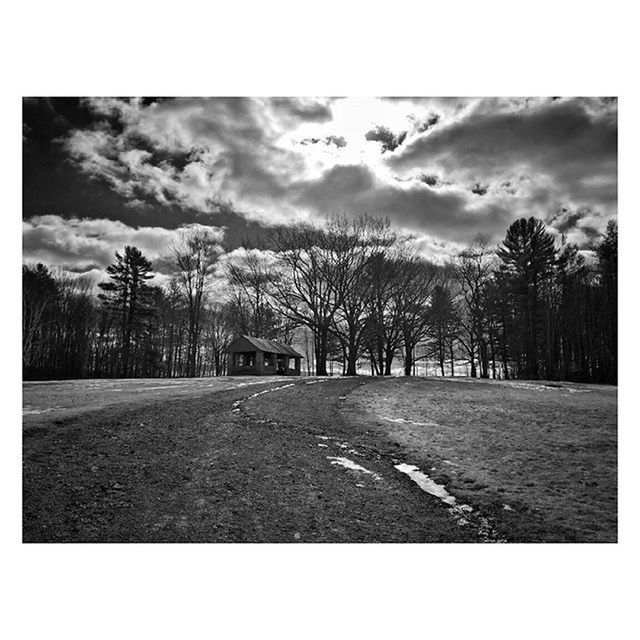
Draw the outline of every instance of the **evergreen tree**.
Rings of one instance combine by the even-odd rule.
[[[539,378],[539,349],[543,327],[543,295],[547,281],[552,272],[555,263],[556,255],[553,237],[547,232],[544,224],[538,218],[518,219],[509,227],[504,242],[497,252],[509,276],[523,329],[523,342],[525,365],[524,373],[527,378],[534,379]]]
[[[98,285],[103,292],[99,297],[104,300],[119,321],[121,346],[120,351],[120,364],[118,372],[124,377],[132,375],[131,357],[132,343],[142,328],[142,321],[149,313],[149,301],[151,289],[147,283],[149,279],[153,278],[151,262],[144,257],[138,248],[127,245],[122,254],[115,252],[116,261],[105,269],[111,280]]]
[[[598,259],[598,269],[602,294],[602,302],[600,318],[602,323],[603,351],[602,355],[603,367],[602,375],[603,381],[615,384],[617,380],[617,324],[618,320],[617,309],[617,292],[618,230],[616,221],[609,221],[605,235],[596,248]]]

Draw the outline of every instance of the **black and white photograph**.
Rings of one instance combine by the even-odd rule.
[[[536,542],[616,542],[617,534],[617,97],[483,98],[260,98],[24,98],[24,174],[23,211],[24,542]]]
[[[636,159],[640,136],[636,20],[627,5],[558,2],[358,3],[330,0],[318,6],[286,1],[234,3],[114,1],[106,5],[35,2],[8,6],[1,48],[5,63],[2,108],[4,209],[3,422],[1,454],[3,637],[30,640],[250,639],[321,640],[444,638],[454,640],[630,640],[636,636],[634,585],[639,570],[638,387]]]

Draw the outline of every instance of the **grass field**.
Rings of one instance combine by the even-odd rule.
[[[429,470],[431,476],[447,485],[451,493],[473,504],[502,510],[512,516],[508,532],[512,538],[531,540],[533,526],[539,539],[560,539],[583,541],[610,541],[615,539],[617,515],[617,396],[615,388],[605,386],[531,382],[498,382],[474,380],[391,379],[353,393],[348,400],[354,421],[374,426],[406,451],[411,461]],[[526,523],[516,514],[532,516]]]
[[[163,401],[185,397],[197,397],[214,392],[269,384],[279,379],[276,375],[257,378],[242,377],[145,379],[101,379],[23,382],[23,421],[25,425],[43,424],[116,405],[143,406],[156,401]]]
[[[614,542],[617,536],[617,389],[592,385],[423,378],[290,379],[246,377],[186,380],[117,380],[24,383],[23,487],[23,535],[25,541],[107,541],[436,542],[509,541]],[[438,491],[426,493],[401,468],[416,468]]]

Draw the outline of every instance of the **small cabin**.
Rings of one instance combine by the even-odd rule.
[[[300,376],[302,355],[292,347],[275,341],[262,339],[249,336],[241,336],[228,347],[228,375],[283,375]]]

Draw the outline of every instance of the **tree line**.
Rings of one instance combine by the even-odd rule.
[[[556,238],[535,218],[515,220],[497,248],[481,235],[443,266],[423,258],[414,240],[385,221],[364,215],[355,219],[336,215],[319,224],[282,225],[266,229],[258,242],[226,255],[211,232],[202,228],[185,231],[168,249],[169,276],[161,286],[152,284],[153,266],[137,247],[127,246],[116,254],[96,292],[86,281],[41,265],[23,265],[23,374],[26,379],[105,377],[183,377],[224,375],[228,346],[236,337],[245,334],[297,344],[306,354],[308,371],[323,376],[335,365],[339,373],[354,375],[363,370],[374,375],[391,375],[400,367],[405,375],[414,375],[421,362],[430,362],[440,376],[467,374],[481,378],[563,380],[617,384],[617,224],[611,221],[588,261],[574,244]]]

